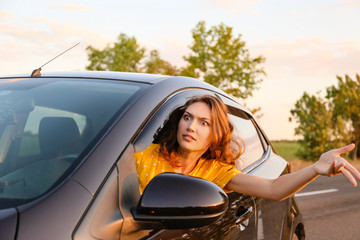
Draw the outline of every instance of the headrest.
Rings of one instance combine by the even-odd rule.
[[[81,143],[81,139],[78,127],[74,119],[69,117],[45,117],[41,119],[39,129],[39,141],[41,153],[46,156],[51,157],[57,157],[64,156],[70,154],[78,154],[80,151]]]

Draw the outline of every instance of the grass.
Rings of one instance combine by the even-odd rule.
[[[299,160],[299,157],[296,156],[296,152],[300,146],[299,142],[295,141],[273,141],[272,144],[274,148],[277,153],[288,161]]]
[[[297,171],[308,166],[314,163],[310,161],[306,161],[296,156],[296,153],[299,147],[300,147],[300,143],[297,141],[287,141],[283,140],[285,141],[272,141],[272,144],[276,152],[290,163],[292,171]]]

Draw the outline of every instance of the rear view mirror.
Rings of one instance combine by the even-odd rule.
[[[132,211],[134,219],[146,221],[157,221],[162,223],[166,228],[171,229],[177,228],[178,229],[191,228],[204,226],[216,222],[225,212],[228,205],[228,198],[225,192],[215,184],[206,180],[174,173],[163,173],[153,178],[145,189],[141,197],[137,208]]]

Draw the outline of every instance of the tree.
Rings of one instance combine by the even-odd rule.
[[[245,46],[245,42],[241,40],[241,34],[234,38],[232,28],[227,26],[222,23],[218,26],[214,26],[207,30],[205,26],[205,22],[201,20],[192,31],[193,42],[190,48],[192,52],[188,56],[184,56],[184,60],[187,62],[187,66],[182,69],[181,74],[182,75],[198,78],[202,78],[206,82],[219,88],[231,95],[245,99],[251,95],[254,90],[258,88],[258,84],[262,82],[262,79],[259,79],[258,76],[265,73],[260,64],[266,60],[261,56],[251,58],[248,50]]]
[[[293,117],[289,120],[295,119],[298,125],[294,134],[302,136],[301,144],[301,148],[298,153],[301,158],[308,159],[314,159],[319,158],[320,154],[330,149],[345,145],[351,142],[355,142],[355,147],[353,157],[354,161],[359,151],[360,133],[360,76],[356,75],[355,81],[345,74],[345,78],[337,76],[338,81],[338,85],[327,88],[327,94],[325,100],[318,96],[311,96],[305,92],[301,98],[295,103],[295,108],[290,111]]]
[[[158,50],[151,50],[149,59],[145,62],[145,67],[144,65],[143,70],[147,73],[152,73],[175,76],[179,74],[179,70],[168,62],[160,58],[160,54],[159,54]]]
[[[88,46],[86,50],[88,54],[88,58],[91,63],[85,68],[88,70],[101,70],[135,72],[141,71],[139,66],[140,62],[145,56],[145,48],[139,46],[137,40],[133,37],[128,37],[122,32],[118,37],[116,42],[111,46],[108,45],[104,50],[98,50],[92,47],[93,46]]]
[[[173,66],[168,62],[160,58],[159,50],[152,50],[149,57],[146,54],[146,49],[140,46],[135,38],[136,37],[129,37],[122,32],[118,37],[116,42],[111,46],[109,45],[102,50],[98,50],[91,46],[87,47],[88,58],[90,63],[85,69],[92,70],[107,71],[105,70],[113,71],[136,72],[142,72],[167,75],[177,75],[180,71],[174,66]]]
[[[354,161],[356,158],[356,154],[358,151],[360,140],[360,76],[356,73],[355,80],[351,79],[347,74],[344,78],[337,76],[338,82],[337,86],[332,86],[327,89],[327,98],[333,102],[334,110],[333,119],[337,121],[341,120],[344,128],[344,139],[352,141],[355,143],[355,147],[353,157]]]
[[[298,125],[295,129],[295,134],[303,136],[300,142],[300,148],[297,153],[298,156],[306,160],[311,160],[318,159],[322,153],[332,148],[332,143],[330,140],[334,134],[333,130],[332,115],[331,105],[324,101],[320,96],[310,95],[305,91],[301,98],[295,103],[295,108],[291,110],[291,115],[294,116],[288,120],[294,119]]]

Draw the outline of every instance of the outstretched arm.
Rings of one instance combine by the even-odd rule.
[[[322,175],[331,177],[340,173],[342,173],[355,187],[357,184],[355,177],[360,180],[360,173],[353,166],[340,156],[342,154],[351,151],[354,147],[354,143],[341,148],[331,150],[321,155],[320,159],[312,165],[299,171],[292,173],[283,175],[276,179],[266,179],[255,176],[244,174],[239,174],[233,177],[227,185],[226,188],[230,190],[250,195],[273,200],[282,200],[296,193],[317,177],[317,176]]]

